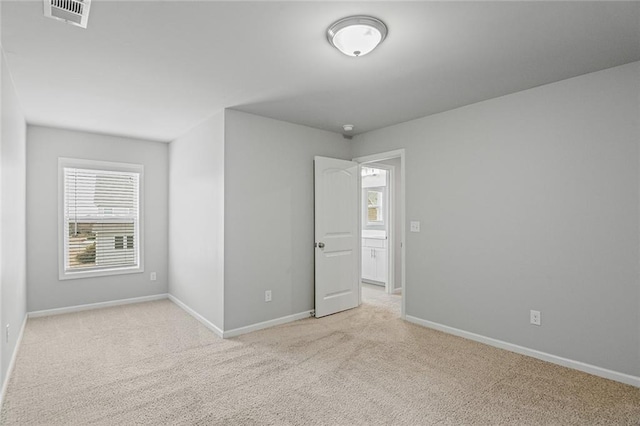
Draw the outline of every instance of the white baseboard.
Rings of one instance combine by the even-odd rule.
[[[640,377],[629,375],[578,361],[573,360],[510,343],[448,326],[411,316],[406,314],[406,320],[419,325],[475,341],[506,350],[577,370],[608,379],[616,381],[637,387],[640,387]]]
[[[170,294],[167,295],[169,299],[188,313],[199,321],[218,336],[224,338],[229,338],[271,327],[283,324],[310,317],[312,311],[307,311],[279,318],[242,327],[226,331],[222,330],[174,296]]]
[[[398,288],[397,288],[392,291],[392,294],[400,294],[402,291],[402,287]]]
[[[154,295],[125,299],[103,302],[59,308],[29,312],[27,317],[32,318],[47,316],[57,315],[94,309],[144,302],[165,299],[169,296],[166,293]]]
[[[244,334],[287,323],[306,318],[310,317],[313,311],[309,310],[275,319],[262,322],[230,330],[224,332],[223,337],[228,338],[235,337]]]
[[[9,365],[7,369],[6,373],[0,394],[0,408],[2,407],[8,386],[9,381],[13,371],[19,348],[20,348],[22,340],[28,317],[28,314],[25,315],[16,343]]]
[[[178,299],[174,296],[168,293],[168,298],[174,303],[184,310],[192,316],[217,335],[222,338],[224,337],[222,330],[201,315],[192,309],[187,305],[183,302]]]

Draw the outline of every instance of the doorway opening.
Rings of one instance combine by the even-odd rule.
[[[360,286],[360,303],[375,305],[389,310],[404,319],[405,293],[404,262],[404,205],[404,149],[354,159],[360,166],[360,239],[361,243]]]

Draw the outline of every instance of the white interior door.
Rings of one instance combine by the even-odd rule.
[[[359,235],[358,231],[359,197],[358,163],[344,160],[315,156],[315,316],[320,317],[356,307],[359,303]]]

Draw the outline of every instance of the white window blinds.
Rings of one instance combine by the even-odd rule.
[[[64,274],[84,273],[95,271],[109,271],[140,268],[140,172],[116,170],[62,166],[63,202],[63,230]]]

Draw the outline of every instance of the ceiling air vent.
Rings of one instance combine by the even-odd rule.
[[[73,25],[86,28],[88,19],[91,0],[44,0],[44,15],[51,18],[61,20]]]

